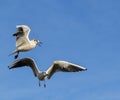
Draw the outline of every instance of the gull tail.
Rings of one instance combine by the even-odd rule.
[[[13,55],[13,54],[17,53],[17,50],[14,50],[13,52],[8,55],[9,56]]]

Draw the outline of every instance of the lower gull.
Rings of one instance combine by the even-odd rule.
[[[34,76],[38,78],[39,80],[39,87],[40,85],[40,79],[41,81],[44,80],[44,87],[46,87],[46,83],[45,82],[46,78],[50,79],[55,72],[60,72],[58,71],[67,72],[74,72],[83,71],[87,70],[87,69],[83,67],[66,61],[54,61],[52,65],[45,71],[40,71],[37,66],[35,62],[32,58],[27,58],[29,57],[25,58],[24,58],[17,60],[7,67],[10,69],[16,68],[20,67],[27,66],[31,68],[34,74]]]

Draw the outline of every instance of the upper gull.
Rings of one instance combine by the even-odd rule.
[[[25,25],[17,25],[16,28],[17,28],[17,32],[16,32],[12,35],[16,37],[16,50],[15,50],[9,55],[17,53],[17,55],[15,55],[15,59],[18,57],[19,53],[19,52],[23,52],[28,51],[36,47],[36,45],[40,45],[42,43],[40,41],[35,39],[33,40],[29,40],[29,34],[31,30],[29,29],[31,28]]]

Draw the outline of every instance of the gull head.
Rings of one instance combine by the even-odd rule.
[[[26,32],[30,32],[31,30],[29,29],[31,28],[26,25],[18,25],[15,27],[19,30],[18,31]]]
[[[45,79],[48,74],[46,72],[42,72],[38,74],[38,79],[41,80],[45,80]]]
[[[41,42],[38,40],[35,39],[33,40],[36,45],[41,46],[42,42]]]

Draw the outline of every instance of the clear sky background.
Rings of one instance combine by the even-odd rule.
[[[0,0],[0,57],[0,100],[120,100],[120,0]],[[14,56],[8,56],[15,48],[15,39],[12,35],[16,30],[16,25],[23,25],[21,24],[27,25],[31,27],[30,39],[38,39],[43,42],[42,47],[37,47],[31,51],[24,53],[20,53],[19,58],[30,57],[34,59],[41,70],[46,70],[51,64],[55,60],[65,60],[85,67],[89,70],[83,72],[71,73],[58,73],[54,75],[51,79],[46,81],[47,86],[45,89],[43,85],[44,82],[41,82],[41,87],[38,86],[38,79],[34,77],[32,72],[30,68],[25,67],[13,70],[9,70],[7,66],[14,61]]]

